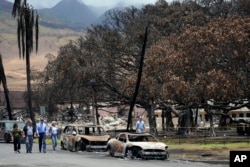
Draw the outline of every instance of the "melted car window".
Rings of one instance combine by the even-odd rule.
[[[80,135],[84,135],[85,133],[85,128],[80,126],[79,128],[78,126],[78,132]]]
[[[119,137],[119,141],[124,142],[125,144],[126,140],[127,142],[125,134],[121,134]]]
[[[68,127],[66,131],[67,136],[68,135],[71,135],[72,133],[73,127]]]
[[[153,136],[149,135],[128,135],[129,141],[134,142],[158,142]]]

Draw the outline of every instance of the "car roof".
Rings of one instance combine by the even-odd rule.
[[[119,133],[122,134],[132,135],[143,136],[148,135],[152,136],[152,134],[148,133],[136,133],[126,132],[122,132],[124,133]]]

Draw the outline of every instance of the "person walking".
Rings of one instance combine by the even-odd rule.
[[[145,129],[145,124],[143,120],[142,121],[142,116],[140,116],[138,121],[136,123],[136,132],[139,133],[143,133]]]
[[[50,126],[49,132],[51,137],[52,143],[53,152],[55,152],[56,151],[57,143],[58,129],[56,125],[56,121],[53,121],[51,124],[51,128]]]
[[[22,135],[22,131],[18,128],[18,124],[16,123],[14,123],[12,133],[13,138],[14,150],[15,153],[20,153],[21,146],[20,142]]]
[[[41,154],[42,150],[45,154],[46,152],[46,134],[47,130],[46,127],[47,129],[45,122],[44,124],[44,119],[42,118],[40,118],[40,122],[37,124],[36,133],[39,139],[39,151]]]
[[[26,149],[26,153],[32,153],[33,141],[35,130],[35,129],[32,124],[32,120],[30,119],[28,119],[26,124],[23,129],[23,133],[25,138]]]

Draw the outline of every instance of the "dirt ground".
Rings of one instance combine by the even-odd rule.
[[[240,147],[232,149],[231,149],[227,147],[222,147],[222,148],[215,149],[217,148],[209,149],[186,149],[178,148],[173,149],[169,149],[169,157],[172,158],[182,160],[194,161],[211,163],[222,164],[228,164],[230,160],[230,151],[235,150],[241,150],[241,151],[245,150],[249,151],[249,149],[250,147]]]
[[[170,158],[178,159],[182,160],[197,161],[217,161],[225,162],[229,161],[229,150],[227,154],[226,151],[223,150],[223,154],[222,151],[218,150],[210,151],[212,150],[196,150],[178,149],[169,149],[169,152]]]

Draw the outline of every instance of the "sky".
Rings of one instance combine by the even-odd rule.
[[[121,2],[127,5],[140,4],[156,4],[154,3],[158,0],[78,0],[84,2],[84,4],[93,6],[98,7],[110,6],[113,7],[120,2]],[[44,8],[50,8],[57,4],[57,3],[62,0],[27,0],[27,2],[33,6],[33,7],[37,9]],[[14,0],[8,0],[6,1],[14,2]]]

